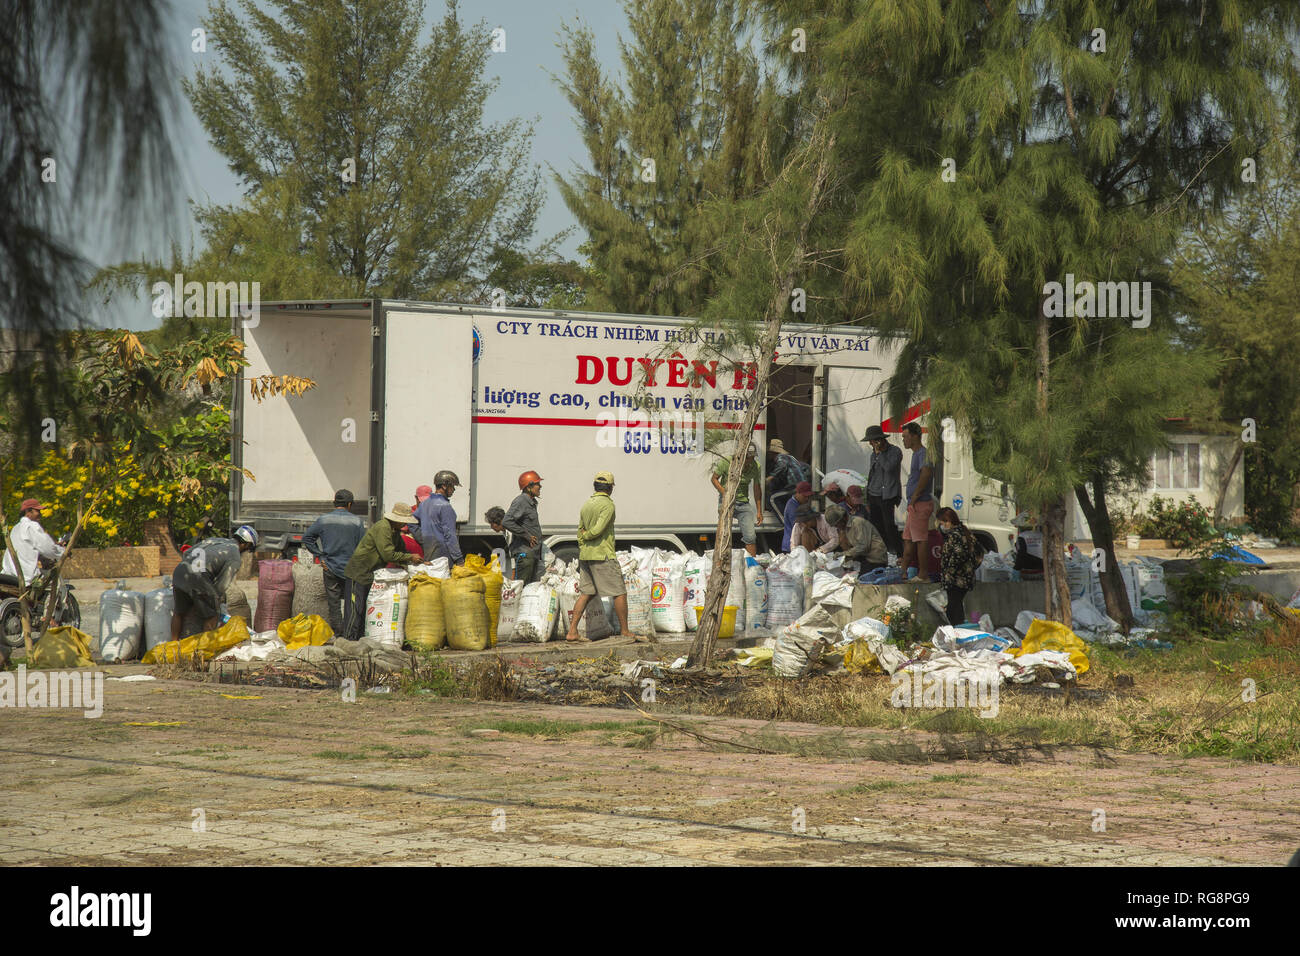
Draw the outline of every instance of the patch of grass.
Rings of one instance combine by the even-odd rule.
[[[460,696],[460,686],[452,667],[436,653],[418,653],[415,666],[411,670],[401,672],[401,691],[405,694],[414,694],[424,690],[437,696],[444,697]]]
[[[469,737],[470,731],[478,729],[495,729],[502,733],[526,736],[555,737],[562,737],[587,731],[631,730],[636,726],[643,726],[647,724],[644,720],[632,721],[602,721],[588,723],[564,720],[533,720],[490,719],[460,724],[459,731]]]
[[[879,792],[898,789],[914,785],[914,782],[891,780],[880,780],[860,783],[852,787],[838,789],[833,791],[833,795],[850,795]]]
[[[117,775],[130,774],[135,772],[134,770],[110,766],[100,766],[92,766],[83,771],[84,775]]]
[[[938,774],[930,777],[929,782],[934,783],[946,783],[959,782],[967,780],[978,779],[978,775],[966,773],[953,773],[951,774]]]
[[[399,735],[405,735],[409,736],[413,735],[430,736],[435,736],[437,732],[424,728],[414,728],[399,731]]]
[[[356,752],[348,752],[333,750],[326,750],[313,753],[312,756],[323,759],[336,760],[360,760],[373,759],[372,755],[366,753]]]

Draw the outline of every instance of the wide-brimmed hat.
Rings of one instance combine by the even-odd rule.
[[[827,523],[833,526],[837,526],[843,523],[847,517],[847,513],[846,509],[839,505],[832,505],[825,511],[825,516]]]
[[[867,428],[862,442],[868,442],[878,440],[887,440],[886,436],[880,425],[872,425]]]
[[[795,510],[794,518],[796,522],[809,520],[817,516],[817,512],[808,504],[802,504]]]
[[[412,523],[415,519],[411,506],[405,502],[396,502],[383,516],[385,519],[403,524],[407,524]]]
[[[786,450],[781,439],[776,439],[774,438],[769,441],[768,451],[772,453],[785,454]]]

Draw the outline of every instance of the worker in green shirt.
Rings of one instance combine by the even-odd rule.
[[[400,528],[415,521],[410,504],[398,502],[368,529],[346,565],[345,574],[352,585],[345,598],[344,638],[358,641],[363,635],[367,598],[376,571],[388,564],[408,565],[417,561],[417,557],[404,549],[400,534]]]
[[[756,526],[763,522],[763,509],[761,475],[754,445],[749,444],[733,511],[733,519],[739,522],[742,542],[750,556],[756,556]],[[711,477],[712,483],[719,495],[719,509],[724,489],[723,483],[729,475],[730,459],[722,459],[715,467]],[[749,490],[752,484],[755,502],[750,503]]]
[[[566,640],[571,643],[589,643],[589,639],[578,635],[577,626],[591,598],[598,595],[614,597],[614,606],[620,622],[620,632],[641,643],[649,642],[649,636],[630,634],[626,590],[620,566],[615,556],[615,537],[614,533],[615,507],[611,497],[614,486],[614,476],[608,470],[595,474],[592,495],[581,509],[577,539],[579,543],[579,595],[567,627]]]

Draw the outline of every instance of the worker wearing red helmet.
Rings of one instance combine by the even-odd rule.
[[[542,478],[536,471],[530,470],[518,476],[519,495],[512,503],[503,520],[503,527],[513,535],[512,556],[516,580],[522,581],[526,584],[536,581],[542,571],[540,555],[542,533],[539,520],[537,499],[540,495]]]

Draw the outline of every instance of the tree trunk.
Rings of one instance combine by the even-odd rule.
[[[760,346],[760,355],[754,393],[738,430],[720,510],[714,546],[714,556],[703,607],[695,638],[688,656],[688,667],[707,667],[711,662],[725,601],[730,585],[731,555],[731,530],[735,501],[748,448],[759,413],[764,403],[774,353],[778,345],[783,321],[783,308],[774,300],[769,309]],[[778,297],[789,303],[794,280],[792,273],[786,277]]]
[[[715,540],[713,566],[695,639],[688,657],[688,667],[707,667],[711,663],[726,596],[730,583],[730,541],[735,499],[747,449],[759,414],[765,401],[774,356],[779,343],[784,316],[791,305],[794,288],[807,263],[809,228],[824,201],[827,186],[829,157],[835,138],[818,135],[809,147],[815,163],[808,200],[791,255],[782,269],[777,249],[780,238],[769,226],[767,241],[777,286],[766,307],[754,393],[737,434],[721,505]]]
[[[1221,523],[1224,504],[1230,480],[1243,456],[1244,443],[1238,442],[1234,455],[1224,476],[1217,496],[1214,513],[1214,522],[1217,527]]]
[[[1108,616],[1120,624],[1126,634],[1135,623],[1132,611],[1114,548],[1114,533],[1105,498],[1105,478],[1095,473],[1092,479],[1093,501],[1089,500],[1086,487],[1080,485],[1075,488],[1076,497],[1090,526],[1094,547],[1104,555],[1103,568],[1099,575]]]
[[[1068,582],[1064,560],[1064,530],[1066,511],[1066,496],[1060,495],[1041,503],[1041,526],[1043,530],[1044,604],[1047,618],[1070,626],[1072,622]],[[1037,319],[1037,338],[1036,345],[1038,414],[1045,423],[1049,419],[1050,322],[1045,310],[1046,294],[1040,297]],[[1044,474],[1051,462],[1044,461]]]

